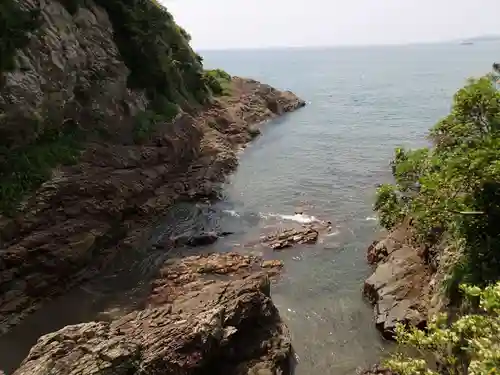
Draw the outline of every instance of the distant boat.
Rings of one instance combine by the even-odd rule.
[[[460,44],[463,45],[472,45],[475,44],[471,41],[461,41]]]

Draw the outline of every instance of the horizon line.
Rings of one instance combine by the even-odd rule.
[[[199,51],[228,51],[249,50],[247,51],[256,50],[286,50],[309,49],[325,49],[348,48],[384,47],[399,47],[419,45],[426,45],[449,44],[456,43],[457,45],[462,41],[483,37],[485,36],[477,36],[473,37],[470,37],[432,41],[403,42],[385,43],[361,44],[336,44],[314,45],[279,45],[259,46],[237,47],[224,47],[220,48],[214,47],[197,48],[193,47],[194,50]],[[491,43],[500,42],[500,35],[498,35],[498,39],[492,40],[477,41],[476,43]]]

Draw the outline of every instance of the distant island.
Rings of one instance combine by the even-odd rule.
[[[485,36],[480,36],[472,37],[460,40],[460,44],[472,44],[480,42],[491,42],[500,41],[500,35],[483,35]]]

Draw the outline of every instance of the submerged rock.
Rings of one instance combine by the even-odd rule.
[[[319,237],[319,231],[311,227],[305,227],[305,226],[299,229],[292,228],[290,229],[285,229],[276,233],[271,234],[263,238],[262,242],[274,250],[279,250],[291,247],[297,244],[313,244],[317,242]]]
[[[14,375],[84,375],[175,374],[282,375],[290,374],[292,370],[292,349],[289,333],[270,297],[270,282],[267,272],[262,271],[260,258],[231,253],[191,257],[167,263],[154,283],[152,293],[144,310],[133,312],[115,321],[85,323],[66,327],[59,331],[41,337]]]

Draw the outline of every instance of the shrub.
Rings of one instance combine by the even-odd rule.
[[[154,102],[151,109],[138,113],[135,119],[135,122],[133,130],[133,137],[135,142],[139,144],[148,140],[157,128],[159,124],[168,122],[175,118],[179,111],[179,107],[175,104],[167,101],[166,98],[160,98]]]
[[[482,290],[478,287],[462,286],[463,291],[471,307],[476,306],[479,298],[479,309],[460,317],[449,325],[449,317],[445,314],[438,315],[430,323],[426,332],[414,328],[406,329],[401,324],[396,327],[396,337],[399,344],[407,346],[419,353],[420,357],[411,357],[398,353],[386,362],[386,366],[401,375],[492,375],[500,373],[500,282]],[[431,355],[434,363],[428,360]]]
[[[25,146],[17,148],[9,149],[4,148],[0,149],[0,214],[12,215],[17,209],[19,203],[25,195],[31,192],[37,188],[44,182],[51,177],[51,169],[59,165],[71,164],[76,161],[80,151],[80,142],[78,142],[78,134],[73,130],[68,129],[63,131],[54,129],[50,129],[41,134],[35,141]]]
[[[15,69],[15,56],[16,50],[26,45],[29,41],[31,33],[38,29],[39,23],[39,10],[24,10],[20,8],[16,1],[10,0],[2,0],[0,3],[0,75],[4,72]]]
[[[472,79],[455,94],[451,113],[436,124],[429,134],[435,147],[410,151],[397,148],[393,163],[393,173],[397,184],[379,189],[375,208],[379,213],[382,225],[389,228],[398,223],[403,214],[411,216],[416,230],[416,239],[431,246],[437,244],[445,233],[462,247],[458,250],[463,256],[460,271],[451,274],[462,279],[453,281],[454,286],[466,281],[482,286],[500,279],[500,252],[496,250],[500,245],[500,95],[496,84],[496,77],[489,75],[476,80]]]
[[[206,70],[204,73],[204,79],[205,83],[210,89],[212,93],[216,96],[223,96],[231,94],[231,90],[230,86],[231,82],[231,76],[223,70],[219,69],[212,70]]]
[[[77,13],[78,9],[84,4],[84,0],[58,0],[66,9],[69,13],[73,15]]]
[[[378,211],[379,215],[380,224],[387,229],[390,229],[401,221],[404,217],[402,202],[398,196],[395,186],[388,184],[382,184],[377,190],[376,203],[375,201],[374,209]]]
[[[144,89],[152,101],[159,95],[166,97],[169,101],[180,105],[187,111],[209,100],[210,93],[203,78],[203,72],[201,63],[189,45],[189,35],[174,22],[173,18],[166,8],[150,0],[97,0],[98,4],[107,10],[115,32],[115,41],[126,64],[130,71],[128,82],[129,87],[133,88]]]

